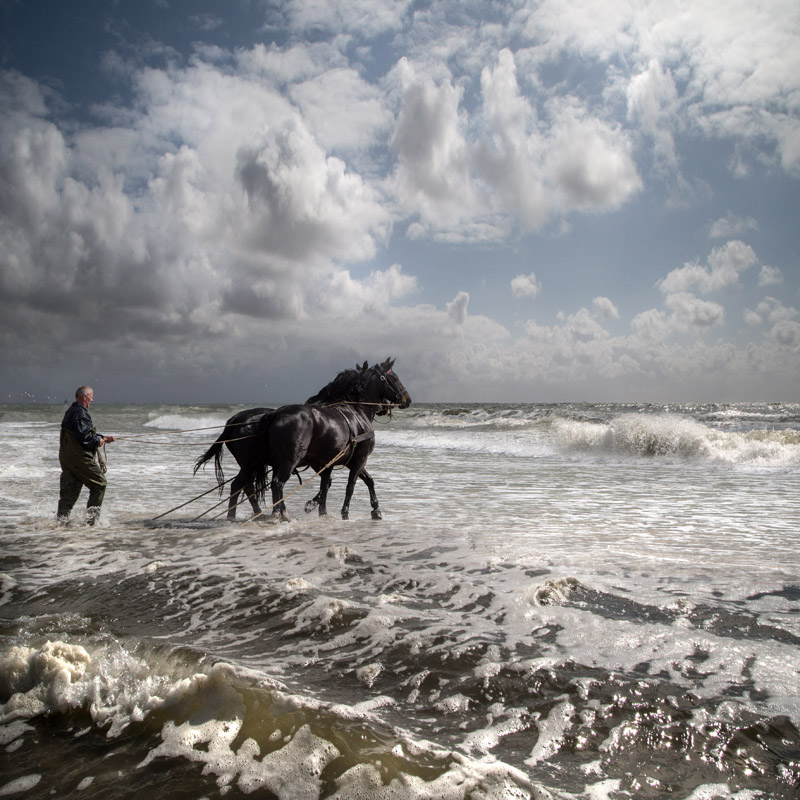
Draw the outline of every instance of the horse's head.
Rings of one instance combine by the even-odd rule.
[[[369,377],[365,387],[367,393],[375,395],[373,399],[369,397],[368,401],[382,404],[381,409],[375,413],[382,415],[389,413],[393,406],[407,408],[412,402],[409,394],[393,370],[394,359],[388,359],[382,364],[377,364],[368,369],[365,362],[364,369],[369,372]]]

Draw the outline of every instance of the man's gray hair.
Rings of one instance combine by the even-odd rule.
[[[87,385],[82,385],[76,389],[75,396],[76,400],[78,400],[82,397],[89,394],[89,392],[93,392],[92,388]]]

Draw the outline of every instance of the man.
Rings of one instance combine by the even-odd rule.
[[[76,390],[75,401],[66,412],[61,425],[59,459],[61,467],[60,492],[57,515],[58,520],[62,525],[66,523],[73,507],[77,501],[83,486],[88,487],[89,493],[87,505],[88,514],[87,523],[93,526],[98,519],[107,483],[104,472],[97,463],[97,449],[103,445],[115,441],[115,436],[104,436],[96,433],[88,409],[93,401],[93,391],[91,387],[83,385]]]

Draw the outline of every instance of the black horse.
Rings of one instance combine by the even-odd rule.
[[[388,413],[394,405],[404,409],[412,403],[409,394],[392,369],[394,361],[388,358],[384,363],[369,367],[367,362],[357,369],[343,371],[328,385],[304,404],[284,406],[263,417],[259,423],[258,446],[254,468],[256,493],[265,491],[270,466],[272,470],[271,486],[273,505],[271,521],[289,521],[283,497],[283,488],[293,472],[300,467],[308,466],[320,473],[319,514],[326,514],[326,500],[334,466],[341,465],[348,467],[349,475],[341,517],[347,520],[356,478],[361,477],[369,489],[373,518],[380,519],[381,515],[372,477],[365,470],[366,462],[374,447],[374,434],[372,423],[376,415]]]

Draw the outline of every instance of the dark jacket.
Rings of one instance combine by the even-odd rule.
[[[94,453],[100,444],[101,436],[95,433],[92,421],[87,409],[75,401],[66,412],[62,422],[61,428],[72,433],[75,441],[85,450]]]

